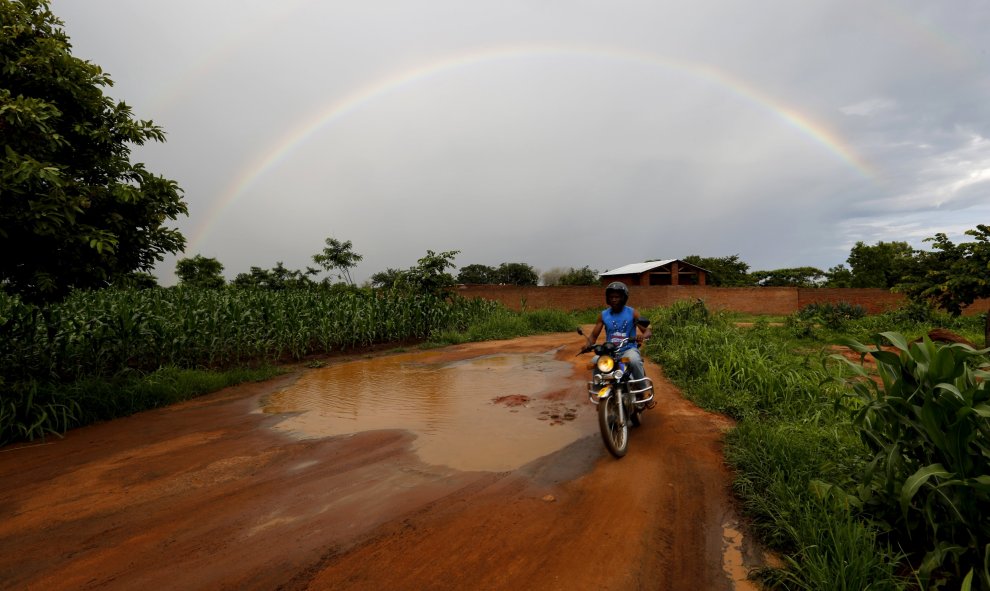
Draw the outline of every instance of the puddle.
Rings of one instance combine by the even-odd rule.
[[[275,428],[301,438],[341,435],[377,429],[404,429],[415,433],[414,450],[425,463],[446,465],[461,470],[503,471],[518,468],[526,463],[561,448],[595,431],[582,398],[568,396],[566,401],[547,401],[540,396],[565,387],[580,387],[581,381],[570,382],[572,364],[554,359],[554,350],[549,352],[490,355],[449,363],[435,363],[436,352],[418,352],[351,362],[307,372],[295,384],[266,398],[260,411],[273,414],[296,413],[277,424]]]

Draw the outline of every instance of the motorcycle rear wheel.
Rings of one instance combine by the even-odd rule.
[[[599,426],[605,446],[612,455],[617,458],[623,457],[627,453],[629,428],[628,422],[619,425],[619,397],[614,394],[599,402],[598,407]]]

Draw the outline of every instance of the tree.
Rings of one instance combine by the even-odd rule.
[[[560,277],[559,281],[559,285],[572,286],[597,285],[599,282],[599,274],[597,270],[589,268],[587,265],[579,269],[571,268]]]
[[[145,272],[131,272],[133,273],[118,275],[112,283],[113,287],[124,289],[144,290],[157,288],[159,287],[157,279],[153,274]]]
[[[231,285],[238,288],[257,288],[277,291],[287,289],[307,288],[316,285],[309,276],[319,273],[317,269],[307,268],[305,272],[298,270],[289,270],[280,260],[271,270],[266,270],[259,267],[251,267],[249,273],[239,273],[231,283]]]
[[[488,284],[495,283],[496,269],[486,265],[478,264],[472,264],[461,268],[457,277],[458,282],[464,284]]]
[[[819,269],[812,267],[798,267],[796,268],[786,268],[768,271],[756,271],[750,274],[756,285],[764,287],[818,287],[826,274]]]
[[[372,274],[370,278],[371,287],[388,289],[395,288],[401,288],[406,280],[406,272],[398,269],[388,268],[386,270]]]
[[[925,240],[933,243],[934,251],[918,251],[919,263],[916,272],[895,288],[914,301],[933,304],[956,316],[960,315],[963,308],[971,304],[977,299],[990,297],[990,226],[980,224],[964,233],[974,237],[976,241],[957,244],[952,243],[943,232]],[[987,313],[985,324],[984,346],[990,346],[990,313]]]
[[[352,251],[352,241],[341,242],[331,237],[326,237],[325,242],[326,246],[321,253],[312,256],[313,260],[328,272],[337,269],[341,272],[337,275],[350,285],[354,284],[349,273],[349,269],[355,267],[357,263],[364,259],[362,255],[357,254]]]
[[[825,280],[824,287],[835,288],[848,288],[852,286],[853,275],[851,270],[840,264],[829,269],[825,274]]]
[[[725,257],[703,257],[696,255],[689,255],[681,260],[708,271],[707,284],[714,286],[744,286],[753,284],[748,273],[749,265],[739,259],[739,255],[733,255]]]
[[[502,263],[495,271],[495,283],[514,285],[527,285],[536,286],[539,280],[539,275],[533,267],[524,263]]]
[[[850,287],[859,288],[875,288],[890,289],[902,281],[904,277],[910,275],[917,265],[914,250],[907,242],[886,242],[880,241],[875,245],[869,246],[859,240],[851,250],[847,261],[850,265],[851,275]]]
[[[418,293],[433,295],[439,297],[445,297],[450,294],[450,289],[456,284],[455,279],[446,269],[455,267],[453,260],[459,251],[448,251],[437,253],[429,249],[426,255],[418,260],[416,265],[404,273],[405,285],[410,289]]]
[[[224,287],[226,282],[222,274],[224,266],[216,259],[197,255],[192,258],[183,258],[177,261],[176,272],[181,284],[194,287],[217,289]]]
[[[147,171],[141,163],[130,163],[130,146],[164,140],[164,131],[150,121],[133,120],[131,109],[124,102],[114,102],[102,92],[112,81],[99,67],[71,55],[71,46],[60,21],[50,10],[47,0],[0,1],[0,137],[4,146],[0,150],[0,253],[0,287],[35,302],[57,300],[74,288],[102,287],[129,273],[150,271],[166,254],[181,252],[186,240],[177,230],[163,225],[188,211],[176,183]]]

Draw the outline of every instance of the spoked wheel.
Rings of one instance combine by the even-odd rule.
[[[605,446],[612,455],[619,458],[623,457],[627,452],[629,427],[627,423],[619,425],[619,397],[614,394],[599,402],[598,407],[599,426]]]

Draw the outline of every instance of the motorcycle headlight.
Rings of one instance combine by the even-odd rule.
[[[604,355],[598,358],[597,367],[600,372],[606,373],[611,372],[614,366],[614,360],[608,356]]]

